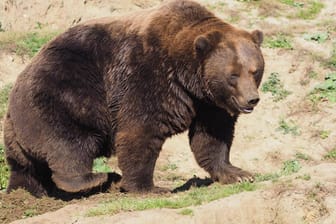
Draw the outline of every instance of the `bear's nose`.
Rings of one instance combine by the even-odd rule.
[[[260,98],[258,97],[254,97],[256,98],[253,98],[249,100],[248,99],[248,103],[250,106],[254,106],[257,105],[258,101],[259,103]]]

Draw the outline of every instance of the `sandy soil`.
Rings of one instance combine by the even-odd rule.
[[[287,17],[297,10],[274,1],[263,1],[262,4],[241,2],[233,0],[220,1],[212,0],[198,1],[206,4],[225,20],[249,30],[262,29],[267,37],[280,32],[291,36],[294,50],[263,48],[266,66],[264,82],[272,72],[277,72],[286,89],[292,93],[286,98],[275,103],[270,93],[261,93],[261,102],[252,114],[241,116],[237,125],[236,134],[232,148],[232,163],[254,173],[267,173],[278,172],[286,160],[297,159],[302,167],[299,173],[283,177],[276,183],[266,182],[261,189],[253,192],[246,192],[193,208],[194,216],[181,216],[178,210],[163,209],[138,212],[121,213],[113,216],[84,217],[85,212],[105,198],[114,198],[115,194],[102,194],[78,201],[62,202],[46,198],[37,200],[21,191],[8,195],[0,193],[0,221],[5,223],[22,218],[22,213],[34,204],[35,214],[45,214],[17,221],[13,223],[235,223],[333,223],[336,218],[336,163],[323,158],[329,151],[336,148],[336,103],[322,102],[314,106],[307,96],[317,84],[322,82],[326,74],[333,71],[322,64],[331,54],[332,46],[335,42],[336,32],[336,2],[332,0],[320,0],[326,5],[316,19],[306,20]],[[113,15],[149,7],[158,4],[160,0],[128,0],[124,1],[104,0],[65,1],[55,0],[42,1],[30,0],[0,0],[0,21],[6,32],[34,30],[37,23],[41,23],[45,28],[57,30],[71,26],[87,19]],[[196,175],[202,177],[208,175],[196,164],[190,150],[186,133],[168,139],[164,146],[156,167],[155,178],[156,185],[172,188],[176,186],[176,178],[180,183]],[[13,82],[29,60],[20,58],[11,52],[0,51],[0,85]],[[294,122],[298,128],[300,135],[283,134],[278,128],[280,119]],[[323,44],[303,39],[305,33],[310,33],[329,32],[329,37]],[[311,175],[309,181],[296,178],[303,175]],[[309,156],[307,160],[297,158],[300,153]],[[315,71],[318,75],[313,78],[309,77],[309,71]],[[117,170],[114,157],[109,164]],[[321,137],[321,132],[329,133],[327,137]]]

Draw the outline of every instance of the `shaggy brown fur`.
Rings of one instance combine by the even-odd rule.
[[[166,138],[189,129],[191,147],[197,161],[211,176],[213,180],[228,183],[252,178],[250,174],[230,164],[229,157],[235,122],[239,113],[250,113],[259,100],[257,89],[262,77],[264,66],[263,58],[259,48],[262,41],[262,35],[260,31],[249,32],[235,28],[216,17],[210,12],[195,2],[178,0],[166,4],[161,7],[118,19],[93,21],[72,28],[59,36],[44,47],[31,63],[20,75],[11,93],[9,107],[5,123],[5,135],[6,155],[11,171],[8,191],[22,187],[37,196],[46,195],[54,195],[57,191],[74,193],[105,189],[112,180],[118,179],[117,174],[92,173],[93,160],[98,157],[116,154],[122,174],[121,187],[127,191],[149,191],[154,189],[153,180],[153,171],[162,146]]]

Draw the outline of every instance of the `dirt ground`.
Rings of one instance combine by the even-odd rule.
[[[235,25],[249,30],[258,29],[263,31],[266,39],[279,33],[286,35],[291,39],[293,49],[286,49],[263,47],[266,66],[263,81],[266,82],[271,73],[277,73],[285,88],[292,93],[284,99],[275,103],[271,94],[261,92],[261,102],[252,114],[240,116],[236,129],[236,133],[232,149],[231,160],[233,164],[255,173],[274,173],[280,170],[285,161],[294,160],[299,161],[301,168],[298,173],[282,177],[277,182],[267,181],[257,191],[241,193],[193,208],[193,216],[180,215],[179,210],[169,209],[158,209],[136,212],[125,212],[110,216],[85,217],[84,213],[104,199],[117,197],[116,193],[99,194],[88,198],[66,202],[56,200],[49,198],[36,199],[21,190],[8,195],[0,192],[0,222],[5,223],[18,220],[12,223],[227,223],[314,223],[333,224],[336,219],[336,160],[325,159],[328,152],[336,148],[336,103],[325,101],[315,104],[310,101],[308,96],[315,86],[324,81],[324,76],[336,70],[325,65],[325,61],[331,57],[333,47],[336,43],[336,0],[320,0],[325,6],[315,19],[300,19],[293,16],[298,9],[281,3],[277,0],[264,1],[210,0],[203,0],[198,1],[206,5],[220,17]],[[116,15],[160,4],[160,0],[127,0],[123,1],[107,0],[71,0],[67,1],[55,0],[40,1],[32,0],[0,0],[0,21],[5,32],[20,32],[34,30],[37,23],[42,24],[45,29],[59,30],[92,18]],[[188,145],[187,133],[168,139],[163,148],[155,172],[155,183],[160,186],[172,188],[195,175],[202,177],[207,175],[196,163]],[[12,52],[0,50],[0,85],[14,82],[21,70],[28,64],[30,59],[17,56]],[[278,128],[281,120],[291,122],[297,129],[297,134],[285,134]],[[328,38],[322,43],[306,40],[304,34],[328,33]],[[115,157],[108,162],[117,172]],[[301,176],[310,176],[306,180]],[[315,75],[311,78],[312,70]]]

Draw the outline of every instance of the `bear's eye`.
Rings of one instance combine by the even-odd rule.
[[[229,84],[234,86],[235,85],[237,84],[237,79],[238,81],[239,75],[237,74],[231,74],[229,78]]]
[[[252,74],[256,80],[257,79],[259,78],[259,74],[260,74],[258,70],[252,73]]]

